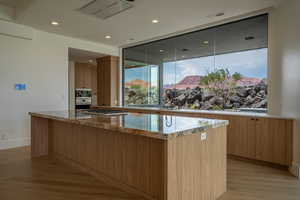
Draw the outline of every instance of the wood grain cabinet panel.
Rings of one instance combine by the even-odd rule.
[[[55,158],[72,164],[106,181],[114,181],[111,183],[118,183],[117,187],[124,187],[124,184],[129,186],[135,192],[140,191],[151,199],[163,199],[164,193],[164,174],[165,160],[164,149],[165,141],[151,138],[109,131],[103,129],[99,129],[86,126],[72,124],[55,120],[51,120],[50,126],[51,130],[51,135],[53,135],[53,144]]]
[[[95,77],[95,72],[97,68],[95,65],[93,65],[85,63],[75,63],[75,88],[85,88],[94,89],[93,92],[96,92],[97,85],[96,82],[98,81],[92,80],[98,77]]]
[[[45,119],[36,117],[32,117],[32,131],[33,145],[32,147],[33,157],[38,157],[50,153],[53,158],[70,165],[83,171],[89,173],[102,181],[126,191],[140,195],[150,200],[214,200],[221,196],[226,190],[226,126],[206,130],[207,137],[205,140],[201,139],[200,133],[176,137],[166,140],[156,139],[139,135],[133,135],[122,132],[118,132],[97,128],[51,119]]]
[[[86,63],[80,63],[76,62],[75,65],[75,88],[85,88],[92,89],[92,103],[93,105],[97,105],[97,92],[98,94],[97,85],[98,76],[97,71],[97,66],[95,65],[90,64]]]
[[[45,155],[48,155],[50,145],[49,144],[49,128],[48,126],[49,120],[47,119],[36,117],[32,117],[31,124],[31,153],[32,157],[37,157]]]
[[[257,118],[256,121],[256,159],[274,163],[290,166],[292,161],[292,121],[290,120],[275,119],[261,118]]]
[[[97,84],[98,88],[98,95],[97,99],[98,101],[98,105],[103,106],[113,106],[117,105],[118,100],[119,82],[119,57],[113,56],[108,56],[97,59],[98,67],[98,80]]]
[[[264,161],[285,166],[292,166],[293,148],[293,119],[286,119],[267,117],[246,116],[217,114],[190,112],[162,111],[161,109],[160,114],[177,115],[181,116],[198,117],[216,119],[228,120],[229,124],[227,127],[227,154],[260,161]],[[137,112],[144,113],[153,113],[156,111],[141,109]],[[127,108],[123,108],[127,111],[135,112],[138,110],[132,110]]]
[[[232,154],[235,155],[243,157],[255,159],[255,151],[256,146],[255,143],[256,139],[255,126],[255,120],[252,118],[247,117],[243,117],[235,118],[237,117],[232,117],[230,121],[231,125],[230,130],[230,145],[232,149]]]
[[[292,158],[292,147],[293,121],[286,119],[266,118],[262,117],[258,118],[257,117],[235,116],[224,116],[214,116],[214,118],[224,119],[229,120],[228,132],[227,136],[228,142],[227,141],[228,146],[227,150],[229,155],[233,155],[256,160],[263,161],[286,166],[291,166]]]
[[[227,131],[227,146],[228,144],[227,153],[231,155],[262,161],[263,161],[286,166],[291,166],[292,162],[293,126],[293,120],[286,119],[282,119],[258,117],[239,116],[221,115],[214,115],[208,116],[204,115],[204,117],[216,119],[223,119],[229,121],[229,125]]]
[[[208,139],[205,141],[201,141],[200,136],[196,134],[183,137],[179,137],[176,139],[168,141],[168,169],[170,169],[167,174],[168,182],[168,200],[212,200],[217,198],[226,191],[226,171],[227,161],[225,152],[226,150],[226,134],[226,130],[225,126],[220,128],[212,129],[208,130]],[[212,193],[210,188],[214,188]]]

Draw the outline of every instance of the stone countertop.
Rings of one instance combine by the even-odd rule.
[[[88,126],[92,127],[105,129],[107,130],[123,132],[131,134],[138,135],[160,139],[167,140],[175,137],[199,133],[211,128],[215,128],[228,125],[228,121],[224,120],[216,120],[203,118],[187,117],[183,117],[171,115],[149,114],[127,113],[129,114],[111,116],[88,114],[84,112],[78,111],[70,110],[68,111],[56,111],[34,112],[28,113],[32,116],[39,117],[56,120]]]
[[[93,106],[93,107],[97,108],[110,109],[108,108],[117,109],[123,109],[133,111],[145,110],[146,111],[154,111],[171,112],[175,114],[178,113],[189,113],[193,114],[197,113],[202,114],[223,115],[246,116],[251,117],[273,118],[276,119],[281,119],[294,120],[294,118],[285,116],[274,115],[265,113],[252,112],[238,111],[214,110],[203,110],[183,109],[173,109],[154,107],[148,107],[128,106]]]

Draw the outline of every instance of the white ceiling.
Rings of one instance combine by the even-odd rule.
[[[278,4],[280,0],[137,0],[133,3],[134,7],[110,18],[103,20],[82,14],[75,10],[92,1],[90,0],[17,0],[18,2],[22,1],[22,9],[17,9],[17,15],[16,22],[34,27],[35,28],[46,31],[87,40],[99,42],[115,46],[121,46],[130,43],[134,43],[166,35],[199,26],[217,21],[270,7]],[[58,21],[61,26],[55,27],[50,24],[51,21]],[[211,17],[216,14],[224,11],[225,15],[220,17]],[[160,23],[156,24],[151,23],[152,19],[159,19]],[[105,35],[112,35],[111,39],[105,39]],[[134,37],[134,41],[127,41]],[[8,2],[10,0],[0,0]],[[28,3],[24,7],[24,2]]]

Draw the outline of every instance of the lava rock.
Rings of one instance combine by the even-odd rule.
[[[128,93],[128,97],[131,98],[135,96],[136,96],[137,93],[133,90],[130,90]]]
[[[215,94],[213,92],[209,91],[205,91],[204,93],[203,91],[202,100],[205,101],[209,100],[215,96]]]
[[[239,87],[236,92],[237,96],[242,97],[246,97],[248,95],[248,91],[247,88]]]
[[[232,102],[239,102],[241,99],[239,96],[235,95],[231,96],[230,95],[229,100]]]

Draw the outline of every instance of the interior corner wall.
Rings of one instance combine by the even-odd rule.
[[[74,61],[69,61],[69,108],[70,110],[74,110],[75,108],[75,65]]]
[[[270,100],[274,109],[277,105],[280,110],[277,114],[278,114],[295,118],[294,130],[294,134],[293,138],[294,142],[293,147],[293,164],[300,167],[300,87],[300,33],[300,11],[299,13],[300,4],[300,0],[285,0],[271,12],[271,18],[273,21],[273,29],[272,33],[274,38],[274,45],[272,48],[271,65],[270,67],[275,69],[273,73],[272,82],[271,95],[273,95]]]
[[[279,53],[278,49],[277,36],[278,38],[277,29],[277,17],[278,17],[275,9],[273,9],[269,11],[269,17],[268,22],[269,20],[268,35],[268,114],[277,115],[281,115],[281,103],[282,101],[281,96],[282,98],[281,91],[281,70]]]
[[[119,48],[119,56],[120,54],[119,59],[119,85],[118,106],[123,106],[123,78],[124,80],[123,73],[123,49],[121,48]]]
[[[68,48],[75,48],[105,54],[119,56],[118,48],[98,43],[90,42],[40,31],[24,26],[12,23],[10,27],[16,27],[17,33],[12,33],[11,35],[17,34],[24,29],[25,32],[32,29],[33,35],[32,39],[24,39],[0,34],[0,90],[1,94],[0,101],[0,149],[4,149],[22,146],[29,145],[30,141],[30,118],[27,112],[54,110],[64,110],[68,109],[69,98],[68,83],[69,85],[68,75],[69,71]],[[18,83],[26,84],[27,88],[23,91],[18,91],[13,87]],[[7,24],[3,25],[0,19],[0,30],[4,30]],[[13,31],[14,29],[8,30]]]

